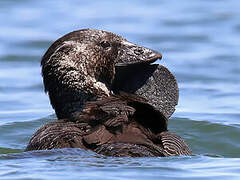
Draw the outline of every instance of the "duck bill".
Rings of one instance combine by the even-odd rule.
[[[139,95],[147,100],[152,105],[161,112],[162,112],[165,117],[169,118],[175,110],[175,107],[178,103],[178,99],[179,95],[178,86],[177,82],[173,74],[166,68],[160,65],[156,64],[150,64],[157,60],[162,58],[162,56],[159,52],[127,42],[122,44],[122,48],[119,52],[117,60],[115,67],[115,74],[114,79],[111,85],[111,90],[114,94],[118,94],[122,92]]]
[[[117,94],[121,91],[123,91],[129,93],[135,93],[138,89],[142,87],[148,78],[153,74],[157,67],[150,63],[153,63],[158,60],[162,58],[162,54],[154,50],[128,42],[127,40],[123,40],[121,43],[121,47],[118,51],[118,56],[116,60],[115,70],[115,74],[111,89],[115,94]]]
[[[135,64],[150,64],[156,61],[157,60],[162,58],[162,54],[154,50],[141,46],[136,45],[125,40],[121,43],[121,47],[119,50],[118,56],[116,60],[116,66],[123,66]]]

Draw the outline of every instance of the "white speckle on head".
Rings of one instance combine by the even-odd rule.
[[[151,53],[149,56],[149,58],[156,56],[156,54],[155,53]]]
[[[86,49],[87,45],[88,44],[82,43],[71,41],[67,41],[63,43],[66,45],[70,45],[74,47],[76,52],[76,53],[81,52],[82,52]]]
[[[128,46],[136,46],[136,45],[125,40],[126,41],[122,41],[122,44]]]
[[[105,95],[109,96],[110,94],[110,92],[104,83],[97,81],[99,82],[95,82],[94,85],[95,88],[101,91],[103,91],[104,95]]]

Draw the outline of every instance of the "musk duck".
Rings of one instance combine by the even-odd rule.
[[[175,78],[168,69],[160,65],[152,63],[163,57],[160,53],[151,49],[136,45],[128,41],[122,37],[113,33],[101,30],[85,29],[81,29],[67,34],[54,42],[43,56],[41,62],[44,87],[49,96],[51,104],[54,109],[58,119],[41,126],[32,137],[25,151],[36,150],[42,150],[58,148],[80,148],[93,151],[97,153],[109,156],[127,156],[132,157],[155,156],[191,155],[191,151],[182,138],[168,131],[168,120],[174,111],[175,107],[178,102],[178,86]]]

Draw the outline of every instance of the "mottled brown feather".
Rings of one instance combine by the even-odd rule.
[[[105,155],[118,156],[127,156],[131,153],[131,156],[154,156],[187,155],[191,154],[191,153],[187,146],[181,138],[167,131],[167,119],[157,110],[145,102],[136,101],[138,98],[133,95],[128,96],[125,94],[122,96],[116,96],[99,98],[98,100],[87,103],[86,104],[81,112],[72,121],[66,120],[58,120],[47,124],[41,127],[33,136],[26,150],[34,150],[60,148],[79,148],[88,149]],[[145,112],[141,111],[147,106],[150,108]],[[110,147],[115,150],[110,154],[109,150]],[[148,119],[144,119],[139,118],[139,114],[145,118],[148,117]],[[151,118],[155,118],[152,121],[150,120]],[[121,149],[120,143],[123,145]],[[114,152],[118,152],[118,154],[114,154]],[[146,112],[146,117],[144,115]]]

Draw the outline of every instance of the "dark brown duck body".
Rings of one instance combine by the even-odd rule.
[[[109,32],[97,30],[85,29],[67,34],[55,42],[53,44],[44,55],[42,61],[42,72],[45,90],[49,95],[51,103],[56,113],[58,120],[48,123],[43,126],[34,134],[25,150],[38,150],[58,148],[81,148],[110,156],[133,156],[131,157],[153,156],[190,155],[191,152],[186,144],[180,137],[169,132],[167,128],[168,118],[173,112],[178,99],[178,92],[176,81],[168,70],[161,66],[155,65],[151,65],[151,63],[161,58],[161,54],[148,48],[138,46],[129,42],[120,36]],[[153,88],[157,93],[160,103],[156,103],[156,96],[150,96],[146,90],[146,86],[152,88],[151,84],[157,82],[153,74],[160,71],[164,74],[162,80],[160,80],[159,87]],[[121,77],[124,73],[126,77],[122,78]],[[142,74],[138,72],[139,70],[143,71]]]

